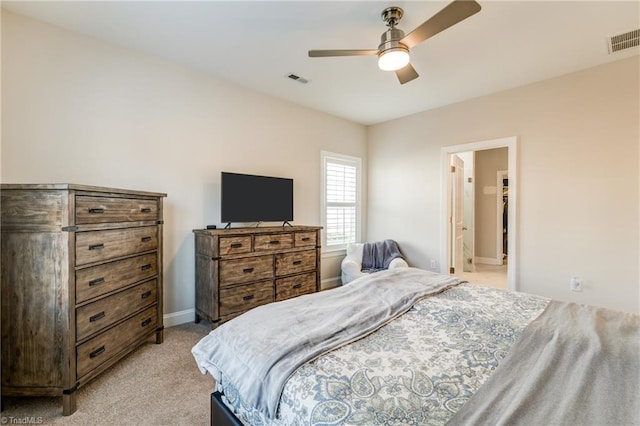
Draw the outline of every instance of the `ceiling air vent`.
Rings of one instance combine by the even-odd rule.
[[[286,76],[289,78],[300,83],[305,84],[309,83],[309,80],[292,73],[290,73]]]
[[[608,49],[610,54],[624,50],[629,48],[636,47],[640,45],[640,29],[636,29],[625,33],[609,37],[608,40]]]

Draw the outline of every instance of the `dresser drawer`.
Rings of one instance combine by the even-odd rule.
[[[252,251],[251,244],[251,236],[235,236],[233,237],[221,237],[219,240],[219,250],[220,256],[248,253]]]
[[[311,247],[316,247],[317,233],[315,232],[295,232],[295,247],[304,247],[308,246]]]
[[[275,287],[276,289],[276,301],[284,300],[305,294],[316,292],[316,272],[312,272],[285,278],[277,279]]]
[[[269,303],[274,301],[273,290],[273,281],[269,280],[247,285],[221,289],[220,292],[220,307],[219,311],[221,316],[229,315],[235,312],[245,311],[264,304]]]
[[[157,281],[154,279],[87,305],[77,308],[76,313],[76,326],[77,342],[85,338],[120,320],[128,315],[156,302],[157,300]]]
[[[281,233],[283,234],[259,235],[255,235],[255,244],[254,246],[256,251],[275,250],[293,248],[293,233]]]
[[[276,254],[276,276],[280,276],[309,271],[316,269],[316,250],[306,250],[304,251]]]
[[[119,325],[99,335],[80,345],[76,348],[77,364],[77,369],[76,379],[80,378],[111,358],[131,344],[148,334],[154,331],[157,325],[158,315],[156,306],[153,306],[148,309],[136,315]]]
[[[153,250],[158,249],[158,243],[157,226],[120,229],[100,231],[80,232],[76,233],[76,265],[79,266],[86,264],[103,261],[120,257]]]
[[[257,256],[253,257],[229,260],[221,260],[219,268],[220,282],[220,286],[223,287],[234,284],[259,280],[273,277],[273,256]]]
[[[87,196],[76,196],[76,224],[118,223],[123,222],[150,221],[157,221],[159,216],[158,205],[156,200],[124,198],[114,198]]]
[[[131,258],[112,262],[76,271],[76,303],[81,303],[107,293],[154,276],[157,274],[157,253],[151,253]]]

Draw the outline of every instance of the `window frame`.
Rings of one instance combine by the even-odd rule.
[[[321,220],[324,230],[322,233],[322,253],[333,254],[338,255],[345,252],[348,243],[336,244],[329,246],[327,242],[327,189],[326,185],[327,173],[327,165],[332,159],[338,162],[344,162],[353,164],[356,169],[356,183],[355,220],[355,242],[361,242],[362,212],[361,206],[362,202],[362,158],[328,151],[321,151]]]

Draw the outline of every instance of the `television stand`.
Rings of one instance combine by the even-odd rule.
[[[309,293],[315,293],[321,289],[320,273],[321,269],[321,227],[295,225],[290,227],[272,226],[223,229],[197,229],[193,231],[195,236],[195,321],[207,320],[213,328],[255,307]]]
[[[290,221],[284,221],[282,227],[283,225],[283,227],[287,225],[291,227],[294,226],[288,222]]]
[[[224,229],[230,229],[231,227],[231,222],[229,222],[225,225]]]

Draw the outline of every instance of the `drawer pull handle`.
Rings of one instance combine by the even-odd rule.
[[[152,240],[153,239],[149,236],[144,236],[146,237],[142,237],[141,240],[143,242],[148,242]]]
[[[151,208],[142,208],[140,209],[141,213],[149,213],[151,212]]]
[[[89,281],[89,286],[93,286],[101,284],[105,282],[105,278],[104,277],[100,277],[102,278],[99,278]]]
[[[254,298],[254,296],[252,293],[251,295],[247,295],[243,297],[243,300],[248,301]]]
[[[89,318],[90,323],[91,322],[94,322],[105,317],[105,312],[103,311],[96,314],[94,315]]]
[[[302,287],[302,285],[303,284],[299,283],[292,286],[293,289],[298,289]]]
[[[250,273],[254,271],[254,269],[252,266],[251,268],[247,268],[243,269],[243,272],[246,273]]]
[[[293,265],[298,265],[302,264],[302,261],[300,260],[295,260],[297,261],[293,261]]]
[[[233,243],[229,246],[232,248],[238,248],[242,247],[242,243]]]
[[[144,271],[151,269],[152,265],[150,264],[146,264],[141,266],[141,270]]]
[[[152,291],[148,290],[150,291],[147,291],[141,294],[141,299],[145,299],[149,297],[152,293]]]
[[[98,244],[89,245],[89,250],[97,250],[102,249],[104,248],[104,244],[102,243]]]
[[[89,208],[88,210],[90,214],[100,214],[104,213],[104,208]]]
[[[90,358],[94,358],[104,353],[105,351],[106,350],[104,345],[94,351],[90,353]]]
[[[145,327],[149,325],[152,321],[152,319],[150,318],[148,318],[141,323],[141,327]]]
[[[280,244],[280,241],[278,240],[272,240],[268,243],[273,245]]]
[[[311,238],[309,237],[304,237],[303,236],[302,241],[310,241]]]

